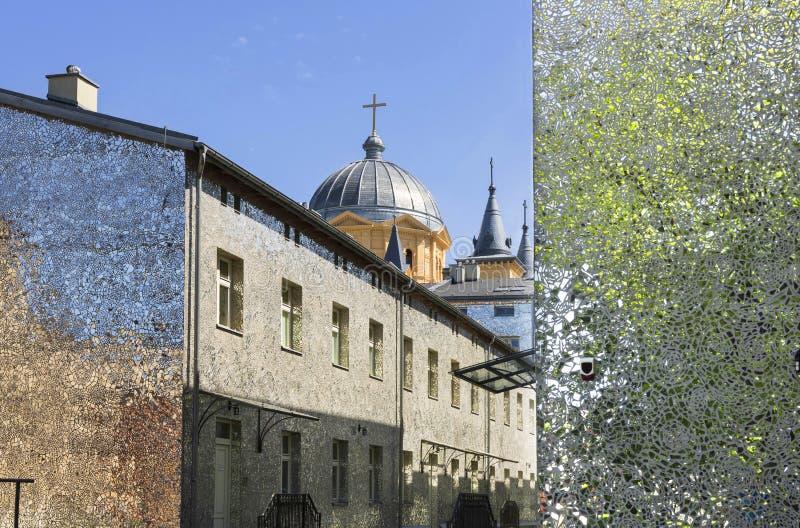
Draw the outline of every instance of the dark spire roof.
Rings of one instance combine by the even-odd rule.
[[[493,183],[493,160],[490,159],[490,172],[491,182],[489,188],[489,196],[482,221],[480,231],[477,237],[473,239],[474,247],[474,251],[472,256],[511,255],[511,239],[506,237],[497,201],[495,197],[495,187]]]
[[[523,229],[522,237],[517,254],[517,257],[525,270],[525,278],[532,276],[534,261],[534,255],[533,248],[530,241],[528,233],[527,216],[527,204],[524,200],[523,204],[524,210],[522,230]]]
[[[394,264],[398,269],[402,270],[404,269],[403,252],[397,228],[396,221],[392,228],[384,260],[389,263]]]

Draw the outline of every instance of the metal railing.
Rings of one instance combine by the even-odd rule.
[[[19,528],[19,508],[21,489],[21,484],[29,484],[34,482],[34,479],[20,478],[0,478],[0,483],[15,483],[15,492],[14,515],[14,528]]]
[[[519,508],[516,502],[512,500],[506,500],[501,507],[500,518],[500,528],[520,528],[520,523]]]
[[[321,515],[317,510],[310,494],[274,494],[264,513],[258,516],[258,528],[321,528]]]
[[[483,494],[465,493],[459,493],[453,508],[450,521],[447,524],[448,528],[494,528],[496,525],[488,495]]]

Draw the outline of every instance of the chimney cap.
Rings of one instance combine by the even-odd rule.
[[[48,79],[63,77],[77,77],[81,79],[96,88],[99,88],[99,85],[87,77],[82,73],[80,68],[76,65],[68,65],[66,68],[66,73],[54,74],[44,76]]]

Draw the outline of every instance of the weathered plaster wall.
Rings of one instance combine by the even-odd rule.
[[[36,482],[23,488],[22,519],[23,526],[178,526],[180,499],[181,374],[183,289],[184,173],[183,153],[0,106],[0,384],[0,475],[33,478]],[[0,526],[11,525],[11,508],[0,508]],[[0,491],[4,501],[13,496],[13,487],[6,485]]]
[[[449,518],[453,496],[451,488],[429,480],[429,468],[420,473],[420,443],[423,438],[484,452],[489,441],[492,452],[519,461],[528,480],[528,464],[535,464],[535,442],[527,424],[523,430],[488,422],[485,394],[481,394],[481,412],[474,416],[469,409],[469,386],[462,382],[462,404],[459,410],[450,406],[450,359],[458,359],[463,366],[486,359],[485,349],[474,345],[462,327],[456,334],[447,320],[433,318],[425,306],[402,307],[404,331],[399,335],[399,310],[395,294],[372,287],[361,270],[338,268],[329,252],[303,237],[300,245],[283,237],[283,224],[243,200],[240,214],[219,203],[219,185],[225,178],[207,168],[201,200],[199,327],[200,389],[284,406],[319,417],[319,423],[293,419],[282,423],[268,435],[262,454],[255,451],[256,411],[242,406],[238,416],[223,411],[218,417],[241,422],[241,445],[233,464],[239,482],[232,482],[231,504],[242,504],[242,511],[232,516],[232,526],[250,526],[280,486],[279,443],[281,429],[301,432],[302,490],[312,494],[326,526],[383,526],[396,524],[401,466],[399,396],[402,391],[404,405],[402,450],[414,452],[414,493],[404,511],[404,524],[436,524]],[[243,260],[243,326],[241,335],[217,327],[216,261],[219,250]],[[302,287],[302,346],[299,354],[280,349],[281,279],[286,279]],[[201,518],[208,520],[212,514],[214,442],[213,418],[202,432],[199,460]],[[331,445],[333,438],[349,442],[349,504],[331,505]],[[332,365],[330,349],[332,303],[349,309],[349,367],[345,369]],[[383,503],[368,504],[367,469],[369,444],[383,446]],[[368,376],[368,320],[383,323],[383,378],[379,380]],[[403,335],[413,340],[413,389],[400,390],[398,344]],[[427,397],[428,348],[439,352],[439,400]],[[358,433],[358,427],[366,427],[367,435]]]

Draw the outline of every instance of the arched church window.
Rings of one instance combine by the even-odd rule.
[[[410,268],[413,264],[413,253],[411,249],[406,249],[405,252],[405,262]]]

